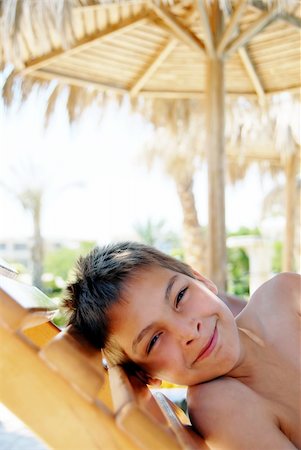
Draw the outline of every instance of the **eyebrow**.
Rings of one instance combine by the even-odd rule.
[[[135,354],[136,350],[137,346],[148,332],[156,325],[153,321],[152,323],[145,327],[138,335],[134,340],[132,345],[132,349]],[[167,304],[170,300],[170,296],[172,288],[175,282],[178,277],[178,274],[172,276],[168,282],[165,292],[164,300]]]

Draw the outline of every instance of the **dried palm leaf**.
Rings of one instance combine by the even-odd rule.
[[[45,117],[44,122],[45,128],[47,128],[49,124],[55,110],[55,107],[61,95],[62,91],[65,87],[65,86],[61,84],[57,84],[54,88],[50,95],[48,99],[47,106],[45,112]]]
[[[11,106],[15,98],[15,93],[14,89],[15,83],[18,78],[16,71],[11,71],[11,72],[6,79],[3,85],[2,90],[2,95],[4,102],[5,106],[9,107],[10,106]]]

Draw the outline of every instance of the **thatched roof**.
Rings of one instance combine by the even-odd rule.
[[[96,101],[102,106],[109,100],[129,98],[134,109],[141,112],[158,127],[162,126],[179,135],[181,128],[187,131],[204,127],[204,98],[206,65],[209,51],[207,31],[200,6],[205,3],[192,0],[159,1],[125,0],[116,2],[81,0],[1,0],[1,37],[0,66],[12,63],[13,69],[4,86],[2,93],[6,104],[10,104],[16,92],[21,93],[20,100],[25,100],[34,85],[51,85],[46,114],[48,120],[65,85],[68,90],[67,110],[71,121],[76,120],[84,109]],[[228,161],[233,180],[241,177],[251,161],[260,161],[263,167],[278,170],[287,155],[294,150],[295,143],[300,144],[298,133],[298,91],[301,85],[300,68],[300,4],[297,0],[241,1],[219,0],[224,12],[226,27],[219,46],[225,57],[225,65],[227,100],[226,128]],[[277,106],[271,94],[282,90],[291,91],[291,96]],[[258,99],[265,104],[264,112],[258,105]],[[196,140],[190,132],[192,142],[201,141],[199,134]],[[238,96],[242,94],[247,100],[242,104]],[[13,89],[17,82],[20,89]]]
[[[1,0],[1,38],[0,67],[10,63],[22,74],[42,80],[57,79],[75,86],[91,86],[102,91],[108,90],[122,94],[129,91],[132,96],[139,94],[149,97],[195,98],[202,95],[205,89],[206,58],[210,49],[208,45],[208,32],[203,16],[204,1],[186,0],[163,1],[141,0],[106,1],[70,0]],[[300,4],[299,0],[240,1],[220,0],[225,12],[226,30],[220,42],[220,53],[224,54],[226,69],[226,89],[229,94],[263,95],[285,90],[295,90],[300,88]]]

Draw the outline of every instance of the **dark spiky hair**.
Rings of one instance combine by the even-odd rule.
[[[75,280],[67,285],[65,295],[62,302],[62,306],[68,318],[68,324],[87,339],[95,348],[109,350],[108,346],[110,331],[109,314],[111,307],[122,299],[125,286],[132,276],[140,270],[145,270],[152,266],[160,266],[189,276],[194,278],[194,274],[189,266],[182,262],[163,253],[155,248],[136,242],[120,242],[101,247],[96,247],[86,256],[78,259],[75,270]],[[121,358],[120,354],[117,359]],[[122,361],[114,361],[119,363]]]

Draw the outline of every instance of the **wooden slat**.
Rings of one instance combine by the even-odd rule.
[[[60,333],[60,329],[55,326],[52,322],[45,322],[45,323],[23,330],[23,335],[39,348],[40,348],[46,345],[49,341],[55,337]]]
[[[93,70],[89,69],[86,65],[85,76],[85,80],[90,80],[94,83],[100,83],[100,84],[108,82],[112,87],[116,83],[117,87],[120,82],[120,68],[108,67],[104,66],[98,70],[94,68]],[[66,65],[65,63],[60,66],[55,68],[50,68],[51,72],[60,75],[66,76],[70,76],[82,67],[82,63],[77,65],[73,64]],[[131,81],[136,72],[125,70],[122,82],[125,83]]]
[[[10,296],[15,301],[19,303],[22,307],[27,309],[34,310],[56,309],[57,307],[55,303],[41,291],[35,287],[21,282],[17,280],[5,277],[2,275],[0,275],[0,289]]]
[[[53,449],[62,449],[62,443],[68,443],[68,448],[115,450],[122,450],[127,449],[138,450],[137,446],[126,436],[117,429],[113,415],[103,406],[90,403],[75,391],[73,387],[47,366],[33,349],[0,324],[0,341],[6,344],[0,346],[0,400],[44,441]]]
[[[90,346],[79,341],[79,338],[76,339],[67,332],[61,332],[53,339],[46,344],[40,351],[40,355],[51,367],[55,368],[66,381],[71,384],[85,397],[91,401],[95,401],[98,394],[103,383],[104,373],[104,369],[102,365],[102,356],[101,352],[94,349]]]
[[[118,33],[123,32],[144,22],[147,20],[145,14],[128,20],[120,24],[108,28],[104,31],[99,32],[94,35],[85,37],[78,43],[67,50],[59,49],[61,50],[56,50],[48,54],[34,60],[26,64],[26,68],[20,72],[21,75],[25,75],[30,73],[35,70],[41,69],[60,57],[74,54],[84,50],[92,45],[96,42],[102,39],[106,38],[114,33]]]
[[[72,85],[82,87],[94,88],[101,91],[105,91],[109,90],[113,92],[123,94],[127,92],[126,89],[116,86],[98,82],[91,80],[73,77],[69,75],[59,74],[54,72],[46,71],[39,70],[39,71],[32,72],[28,75],[35,77],[51,81],[55,79],[61,82]]]
[[[120,63],[124,65],[129,65],[129,59],[127,55],[123,52],[112,52],[112,46],[108,45],[108,46],[103,45],[96,49],[92,49],[88,52],[85,52],[85,58],[95,61],[99,58],[106,59],[111,58],[109,59],[117,64]],[[140,67],[141,65],[146,63],[147,58],[139,58],[141,57],[135,59],[131,58],[131,65],[134,64],[134,66]]]
[[[85,74],[85,78],[89,78],[97,82],[104,79],[107,75],[113,72],[118,73],[120,79],[120,71],[123,71],[124,76],[132,76],[136,73],[136,69],[120,64],[114,64],[108,65],[107,61],[104,59],[97,65],[83,59],[75,60],[72,59],[68,61],[67,60],[63,61],[59,64],[53,64],[47,68],[47,71],[55,72],[65,74],[72,74],[82,70]]]
[[[160,446],[162,449],[175,450],[181,450],[181,446],[172,434],[168,434],[154,419],[143,412],[133,403],[127,403],[116,416],[116,420],[121,429],[125,431],[135,442],[139,446],[143,448],[143,450],[154,450]]]
[[[129,59],[130,60],[144,59],[145,55],[141,50],[138,54],[134,52],[130,49],[126,47],[120,42],[119,41],[115,43],[118,47],[118,54],[128,58],[127,62],[129,63]],[[115,52],[114,42],[107,42],[102,42],[100,46],[95,46],[95,48],[91,48],[88,53],[92,55],[95,54],[96,58],[99,51],[107,50],[111,52]]]

